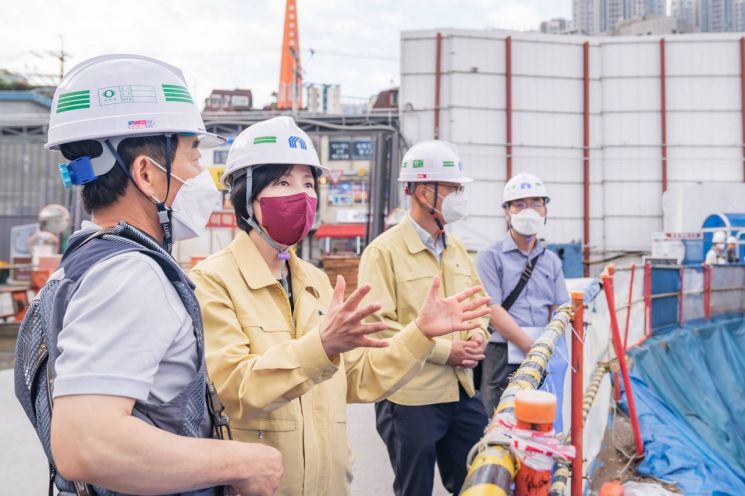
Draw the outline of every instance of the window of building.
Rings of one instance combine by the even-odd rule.
[[[233,105],[233,106],[248,107],[249,103],[249,100],[247,96],[242,96],[236,95],[232,97]]]

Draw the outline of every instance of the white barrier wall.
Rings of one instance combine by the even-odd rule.
[[[513,173],[528,171],[544,178],[552,197],[545,234],[548,241],[561,243],[583,240],[583,43],[589,42],[590,202],[590,244],[593,252],[649,250],[651,233],[663,230],[662,192],[661,65],[659,36],[594,38],[494,31],[442,29],[402,32],[400,105],[402,131],[409,143],[434,137],[436,34],[441,33],[440,138],[454,142],[460,149],[467,173],[477,180],[468,190],[471,202],[471,218],[452,227],[470,248],[477,249],[502,236],[505,226],[501,209],[501,193],[506,177],[506,86],[505,38],[511,36]],[[743,181],[739,34],[667,35],[665,45],[668,188],[701,183],[717,185]],[[703,200],[698,207],[704,217],[712,211]]]

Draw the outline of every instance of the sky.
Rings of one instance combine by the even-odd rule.
[[[108,53],[135,53],[159,58],[181,68],[200,105],[213,89],[250,88],[254,95],[254,105],[259,107],[271,102],[278,83],[285,1],[279,0],[130,0],[123,2],[92,0],[24,0],[0,2],[0,68],[27,74],[59,74],[59,62],[50,52],[59,52],[62,39],[68,56],[67,68],[90,57]],[[571,18],[571,0],[297,0],[300,43],[304,83],[340,84],[342,97],[366,98],[382,90],[399,84],[399,32],[406,30],[448,28],[537,30],[541,21],[557,17]],[[36,76],[37,81],[55,81],[51,76]]]

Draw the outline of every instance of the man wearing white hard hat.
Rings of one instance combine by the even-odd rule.
[[[730,235],[727,239],[727,264],[736,264],[740,263],[738,252],[738,241],[734,236]]]
[[[423,298],[416,318],[392,340],[374,339],[369,335],[386,327],[383,323],[364,324],[362,319],[379,308],[379,304],[359,304],[371,288],[364,284],[344,300],[345,279],[339,276],[333,289],[326,273],[298,257],[291,247],[304,240],[313,224],[317,202],[317,178],[327,169],[321,164],[311,139],[290,117],[282,116],[257,123],[242,132],[231,145],[223,181],[228,186],[240,231],[229,246],[204,260],[191,272],[204,318],[208,368],[228,412],[236,439],[267,444],[283,453],[284,475],[276,494],[284,496],[341,496],[350,494],[352,458],[346,433],[346,402],[375,402],[394,392],[418,373],[440,335],[477,326],[467,321],[488,314],[484,299],[473,302],[466,301],[479,288],[463,288],[463,292],[445,300],[431,290],[429,298]]]
[[[16,354],[16,394],[41,439],[50,464],[50,495],[53,483],[63,495],[81,494],[110,495],[130,494],[222,495],[230,484],[242,495],[272,495],[282,474],[281,455],[273,448],[230,441],[228,424],[206,376],[201,317],[191,283],[170,254],[172,242],[200,235],[219,195],[207,171],[199,165],[199,143],[221,143],[221,138],[208,134],[179,69],[152,58],[134,55],[107,55],[88,60],[73,68],[56,89],[51,112],[47,148],[58,149],[68,162],[59,165],[64,185],[80,185],[83,203],[92,220],[71,237],[60,268],[50,276],[21,325]]]
[[[405,184],[410,203],[409,215],[399,224],[380,235],[365,250],[361,259],[358,279],[361,284],[368,283],[373,287],[367,298],[381,303],[381,307],[367,321],[385,323],[388,329],[378,334],[384,338],[396,336],[416,318],[416,311],[424,302],[433,279],[442,278],[442,296],[451,296],[471,286],[480,284],[475,267],[462,243],[454,235],[445,233],[444,227],[463,218],[468,211],[463,186],[473,180],[465,176],[456,146],[444,141],[423,141],[412,146],[404,156],[398,181]],[[438,339],[421,372],[390,398],[376,404],[376,428],[387,446],[395,476],[393,489],[396,495],[431,495],[433,487],[435,463],[439,468],[444,486],[450,493],[458,494],[465,478],[467,453],[481,436],[488,420],[473,383],[472,370],[481,359],[488,336],[486,319],[481,319],[478,328],[468,332],[457,332]]]
[[[719,265],[728,263],[727,260],[727,254],[725,246],[725,243],[727,239],[727,235],[725,231],[721,230],[715,232],[712,237],[712,245],[705,258],[705,264],[710,265]]]
[[[546,221],[549,196],[546,187],[540,179],[532,174],[520,173],[510,179],[505,186],[502,200],[508,231],[502,239],[478,253],[477,268],[485,289],[492,300],[490,322],[494,330],[487,348],[482,370],[481,391],[487,412],[492,415],[511,376],[517,369],[535,340],[550,320],[554,308],[569,301],[560,259],[540,242],[537,236]],[[555,425],[557,431],[562,431],[561,407],[564,379],[568,363],[566,340],[562,337],[559,341],[550,362],[541,388],[557,395],[557,414]]]

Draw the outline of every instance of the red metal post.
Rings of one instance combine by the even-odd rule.
[[[684,300],[685,296],[684,287],[684,275],[685,271],[684,267],[680,267],[679,272],[679,282],[680,286],[679,291],[679,313],[678,320],[680,326],[684,323]]]
[[[583,250],[584,268],[584,276],[588,278],[590,271],[590,161],[590,124],[589,101],[590,84],[589,83],[589,42],[583,43],[583,191],[584,201],[583,224],[583,236],[584,246]]]
[[[667,131],[666,108],[666,64],[665,57],[666,53],[665,46],[665,39],[661,38],[659,43],[660,65],[660,94],[661,104],[660,108],[661,124],[661,148],[662,170],[662,192],[667,191],[667,185],[668,181],[667,172]]]
[[[712,279],[711,281],[712,270],[711,266],[707,265],[703,265],[704,287],[704,312],[706,320],[711,320],[711,289]]]
[[[512,145],[512,40],[511,36],[507,36],[505,40],[505,84],[506,92],[505,96],[506,130],[506,181],[512,177],[512,152],[513,154]]]
[[[614,270],[612,266],[609,266],[605,273],[601,276],[606,297],[611,322],[612,340],[613,344],[620,366],[629,408],[630,417],[635,440],[636,452],[637,456],[643,456],[644,448],[641,437],[635,403],[626,361],[625,351],[622,347],[620,331],[616,314],[613,287],[613,280]]]
[[[584,322],[583,318],[584,302],[584,293],[580,291],[572,291],[571,295],[573,314],[573,330],[571,344],[571,357],[572,367],[571,386],[572,394],[571,423],[571,439],[576,451],[576,455],[572,462],[571,491],[571,496],[581,496],[583,492],[583,411],[584,389],[583,381],[584,373],[583,367],[584,359]]]
[[[741,112],[742,134],[742,139],[743,169],[743,180],[745,183],[745,37],[740,37],[740,69],[741,103]]]
[[[435,72],[435,87],[434,120],[434,139],[439,139],[440,135],[440,97],[441,75],[441,59],[442,37],[440,31],[436,35],[436,49]]]
[[[645,336],[651,336],[651,306],[652,302],[651,287],[651,262],[645,262],[644,273],[644,326]]]
[[[630,270],[630,280],[628,296],[627,301],[627,309],[625,327],[623,346],[624,346],[624,350],[627,349],[627,343],[630,321],[630,317],[633,291],[635,274],[636,264],[632,262]]]

